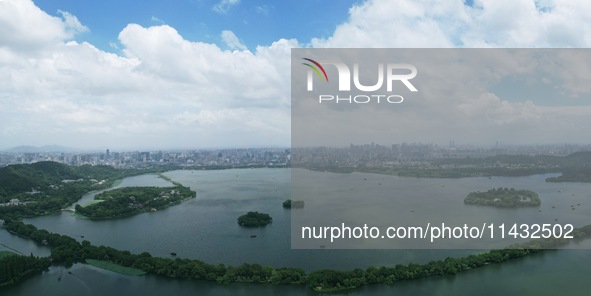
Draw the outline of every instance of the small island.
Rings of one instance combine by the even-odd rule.
[[[103,192],[95,196],[95,201],[85,206],[75,205],[75,212],[92,219],[105,219],[125,217],[149,211],[154,211],[178,204],[185,200],[196,197],[196,193],[189,188],[176,183],[174,187],[126,187]]]
[[[262,227],[272,222],[272,219],[269,214],[264,213],[254,212],[251,211],[244,215],[240,216],[237,220],[238,220],[238,224],[244,227]]]
[[[494,188],[484,192],[471,192],[464,200],[465,204],[508,208],[517,207],[535,207],[540,206],[541,202],[537,193],[529,190],[519,190],[512,188]]]
[[[303,208],[305,203],[303,202],[305,201],[298,200],[294,200],[288,199],[283,202],[283,207],[291,209],[292,208]]]

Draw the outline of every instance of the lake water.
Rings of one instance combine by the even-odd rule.
[[[297,200],[306,200],[305,208],[292,211],[293,247],[302,248],[317,248],[321,245],[334,248],[384,248],[388,249],[431,248],[479,249],[502,248],[514,243],[525,242],[530,239],[520,239],[514,240],[507,235],[503,240],[496,226],[495,239],[487,239],[489,232],[481,239],[464,239],[436,240],[432,242],[428,239],[380,239],[357,240],[351,239],[338,241],[302,239],[301,226],[340,226],[344,223],[350,227],[367,225],[380,227],[383,233],[388,226],[404,227],[419,226],[427,229],[427,225],[441,227],[443,222],[447,226],[462,226],[466,224],[480,231],[483,225],[500,225],[504,223],[508,229],[515,224],[571,224],[577,227],[591,224],[591,184],[575,183],[551,183],[544,180],[553,174],[519,177],[489,177],[455,179],[411,178],[383,175],[355,173],[349,174],[338,174],[294,169],[292,173],[292,197]],[[501,208],[469,205],[465,205],[463,201],[469,192],[484,191],[498,187],[535,190],[542,201],[541,207]]]
[[[370,266],[391,266],[409,263],[424,263],[433,260],[470,254],[475,250],[349,250],[327,249],[319,250],[291,249],[290,238],[291,212],[282,208],[281,202],[290,197],[291,172],[287,169],[242,169],[213,171],[171,171],[165,175],[197,191],[197,198],[155,213],[147,213],[116,220],[93,221],[65,213],[29,219],[25,221],[47,230],[90,241],[96,245],[106,245],[136,253],[147,251],[155,256],[170,257],[170,252],[176,252],[178,257],[199,259],[210,263],[236,265],[247,262],[279,267],[283,266],[300,267],[308,271],[326,268],[345,270]],[[378,295],[387,294],[414,295],[459,295],[464,294],[497,295],[501,293],[527,295],[548,294],[550,290],[565,295],[587,295],[578,290],[586,284],[590,268],[586,263],[591,259],[591,252],[583,250],[552,251],[499,265],[482,268],[450,277],[438,277],[400,283],[392,286],[371,286],[348,292],[352,295]],[[166,279],[152,276],[136,277],[125,276],[83,265],[75,265],[68,273],[58,266],[17,286],[0,288],[1,295],[34,295],[42,291],[51,295],[165,295],[304,295],[313,293],[302,287],[238,284],[222,286],[206,282]],[[452,213],[462,206],[466,191],[481,190],[499,186],[531,189],[539,193],[542,200],[541,213],[549,212],[562,220],[582,221],[591,216],[591,184],[561,183],[544,183],[545,176],[509,178],[423,179],[355,173],[347,175],[349,186],[361,188],[368,182],[380,182],[384,187],[397,184],[398,196],[415,196],[417,188],[436,188],[440,195],[451,199],[452,194],[457,202],[444,202]],[[273,218],[273,223],[262,229],[244,229],[236,223],[236,217],[252,210],[269,213]],[[31,252],[43,256],[47,255],[47,249],[2,231],[0,235],[1,242],[26,254]],[[154,175],[130,177],[118,186],[169,186],[168,182]],[[474,215],[489,214],[500,210],[480,207],[469,207]],[[316,178],[332,179],[337,174],[317,172]],[[526,216],[540,214],[536,209],[518,209]],[[322,204],[328,198],[322,194],[310,204]],[[80,203],[85,204],[94,198],[90,193]],[[582,204],[574,211],[570,210],[570,204]],[[56,276],[63,273],[62,281],[58,282]]]

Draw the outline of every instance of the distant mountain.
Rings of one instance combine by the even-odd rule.
[[[5,150],[6,152],[25,153],[33,153],[54,152],[70,152],[75,151],[77,150],[72,148],[56,145],[46,145],[41,147],[33,146],[19,146],[15,147]]]

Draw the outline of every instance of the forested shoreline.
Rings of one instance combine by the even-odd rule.
[[[331,292],[340,290],[351,289],[370,284],[392,284],[399,281],[435,276],[453,275],[460,272],[525,256],[543,251],[540,247],[557,248],[568,244],[571,240],[547,239],[539,239],[507,249],[494,250],[469,256],[432,261],[426,264],[397,265],[393,267],[371,267],[349,271],[327,270],[320,270],[307,273],[302,269],[285,267],[281,268],[245,263],[237,267],[220,264],[215,265],[194,259],[174,259],[154,257],[146,252],[135,254],[105,246],[95,246],[86,240],[79,242],[70,237],[49,232],[21,222],[8,220],[3,226],[10,232],[31,239],[38,243],[48,245],[51,249],[50,258],[41,258],[37,260],[49,260],[55,264],[61,264],[68,267],[75,263],[85,263],[87,259],[101,260],[124,266],[138,269],[149,274],[174,278],[183,278],[199,280],[214,281],[220,284],[238,283],[259,283],[305,285],[319,292]],[[574,236],[577,241],[591,236],[591,225],[574,230]]]
[[[10,284],[21,280],[28,275],[45,269],[53,263],[68,267],[75,263],[85,263],[87,259],[101,260],[126,267],[135,268],[147,273],[161,276],[212,281],[223,284],[236,282],[305,285],[317,291],[328,292],[355,288],[365,285],[382,283],[391,284],[400,281],[426,277],[450,275],[490,264],[494,264],[540,252],[542,246],[546,248],[557,248],[569,242],[568,240],[539,240],[509,249],[496,250],[458,258],[447,258],[423,264],[396,265],[395,267],[371,267],[349,271],[327,270],[319,270],[308,273],[298,268],[277,268],[247,263],[237,266],[216,265],[193,259],[174,259],[154,257],[148,253],[135,254],[105,246],[94,246],[88,241],[79,242],[70,237],[46,231],[20,222],[20,218],[38,216],[57,211],[74,203],[85,193],[110,187],[115,180],[128,176],[152,172],[150,171],[117,170],[111,167],[97,166],[72,167],[50,162],[45,162],[29,165],[11,166],[0,169],[0,195],[4,201],[18,197],[27,202],[35,197],[35,202],[22,205],[0,207],[0,219],[4,220],[6,230],[51,247],[51,255],[46,258],[16,255],[3,257],[0,269],[0,284]],[[575,235],[578,240],[591,236],[591,225],[576,230]]]
[[[181,185],[177,183],[175,187],[155,187],[151,186],[137,187],[127,187],[106,191],[95,196],[95,200],[99,200],[103,202],[82,206],[78,204],[74,207],[76,212],[92,219],[106,219],[126,217],[146,212],[160,210],[180,203],[185,200],[196,197],[196,192],[187,187]]]
[[[0,286],[9,285],[24,279],[29,276],[47,269],[51,264],[51,260],[47,257],[43,258],[35,257],[31,254],[30,256],[25,256],[14,253],[14,254],[7,255],[0,257]]]

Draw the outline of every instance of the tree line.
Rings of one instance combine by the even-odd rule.
[[[186,199],[196,197],[196,192],[187,187],[178,184],[174,187],[127,187],[106,191],[95,196],[95,200],[102,200],[102,202],[89,205],[83,207],[77,204],[75,207],[76,212],[93,219],[104,219],[129,216],[149,211],[153,209],[158,210],[177,204]]]
[[[554,248],[567,244],[569,240],[535,240],[530,243],[520,245],[518,249],[501,249],[463,257],[432,261],[426,264],[397,265],[393,267],[369,267],[365,269],[356,269],[352,271],[322,270],[306,273],[301,268],[276,268],[246,263],[239,266],[227,266],[223,264],[210,264],[196,259],[174,259],[154,257],[146,252],[136,254],[104,246],[95,246],[85,240],[80,243],[71,237],[52,233],[18,221],[5,221],[5,226],[9,231],[32,239],[39,243],[48,244],[51,248],[50,259],[55,263],[60,263],[68,266],[78,262],[84,263],[86,259],[102,260],[128,267],[136,268],[148,273],[167,277],[206,280],[224,284],[237,282],[306,285],[317,291],[327,292],[355,288],[365,285],[383,283],[390,284],[400,281],[432,276],[452,275],[456,273],[491,264],[499,263],[542,251],[539,247]],[[578,240],[591,236],[591,225],[578,229],[573,233]]]
[[[31,256],[25,256],[14,254],[15,255],[10,255],[0,258],[0,286],[7,285],[17,282],[30,274],[38,272],[47,269],[51,263],[49,258],[44,258],[34,257],[31,253]]]

